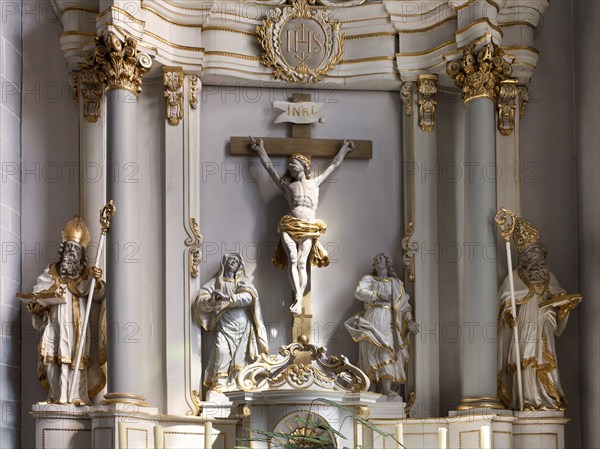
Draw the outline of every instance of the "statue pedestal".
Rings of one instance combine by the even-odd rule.
[[[204,448],[204,425],[209,419],[191,416],[175,416],[159,414],[157,408],[136,406],[129,404],[118,404],[91,406],[81,406],[46,404],[34,404],[31,414],[36,418],[36,448],[45,449],[117,449],[166,447],[170,448],[187,447]],[[236,445],[236,429],[239,424],[240,419],[219,419],[213,421],[213,449],[230,449]],[[155,435],[161,439],[162,445],[156,446]]]

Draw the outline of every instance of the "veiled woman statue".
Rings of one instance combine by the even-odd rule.
[[[255,361],[260,353],[268,353],[267,333],[262,318],[260,305],[257,291],[246,274],[242,258],[239,253],[230,253],[223,256],[219,270],[213,278],[202,287],[194,303],[194,310],[198,321],[204,330],[210,333],[216,332],[216,343],[205,372],[204,385],[210,389],[218,391],[224,391],[235,388],[235,379],[239,370]]]
[[[394,271],[389,257],[383,253],[374,257],[372,274],[364,276],[355,290],[355,298],[365,303],[365,310],[344,323],[354,341],[359,342],[359,358],[358,365],[369,377],[372,383],[372,388],[377,388],[383,394],[390,397],[398,395],[392,387],[406,383],[406,372],[410,353],[409,332],[418,333],[418,326],[413,320],[408,295],[404,290],[403,284]]]

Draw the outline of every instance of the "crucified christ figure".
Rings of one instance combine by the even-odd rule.
[[[289,259],[289,277],[294,293],[294,302],[290,309],[295,314],[300,314],[302,310],[302,299],[308,283],[307,263],[321,267],[330,264],[326,251],[318,241],[319,236],[326,231],[326,225],[322,220],[316,219],[320,185],[340,166],[346,155],[354,149],[354,142],[346,140],[330,165],[320,174],[313,177],[311,171],[311,164],[308,158],[300,154],[294,154],[289,158],[287,170],[282,177],[276,172],[260,138],[252,138],[251,148],[257,153],[263,165],[276,184],[281,189],[289,207],[289,213],[283,216],[278,225],[278,231],[281,235],[281,240],[273,258],[273,264],[281,269],[285,268]]]

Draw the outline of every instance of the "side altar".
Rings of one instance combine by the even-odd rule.
[[[85,9],[54,0],[65,30],[59,37],[78,94],[81,162],[100,165],[108,175],[98,183],[81,176],[79,217],[63,229],[60,258],[39,277],[33,292],[21,295],[41,336],[39,379],[48,392],[30,411],[36,422],[36,446],[42,448],[312,447],[345,448],[565,448],[566,401],[559,377],[555,343],[581,296],[564,292],[545,266],[546,251],[538,230],[522,218],[519,183],[505,177],[490,182],[488,167],[514,167],[519,162],[519,130],[527,102],[527,87],[539,56],[532,34],[549,2],[510,5],[482,0],[414,3],[395,0],[219,2],[201,6],[185,0],[93,1]],[[487,249],[497,247],[502,235],[517,248],[517,271],[485,258]],[[431,250],[449,242],[462,248],[476,241],[473,257],[440,262]],[[447,184],[435,173],[445,159],[459,167],[473,167],[470,178]],[[111,199],[118,208],[108,230],[97,211]],[[437,134],[441,120],[458,134],[452,143]],[[447,339],[444,333],[453,325],[464,336],[478,324],[472,338]],[[500,233],[493,219],[502,206],[514,211],[504,216]],[[438,108],[450,99],[463,109]],[[541,331],[521,345],[531,327]]]

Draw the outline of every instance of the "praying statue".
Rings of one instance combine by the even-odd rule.
[[[413,321],[409,296],[405,291],[403,283],[396,274],[392,266],[391,260],[386,254],[377,254],[373,260],[373,272],[361,279],[355,291],[355,298],[364,303],[365,310],[345,321],[345,326],[354,341],[359,343],[359,368],[366,373],[371,381],[372,388],[389,397],[398,396],[394,388],[405,383],[410,351],[409,333],[417,334],[420,327]]]
[[[89,231],[83,219],[75,216],[63,229],[58,262],[47,267],[37,280],[32,294],[18,294],[19,299],[26,301],[28,310],[32,313],[32,325],[42,333],[39,349],[39,362],[38,373],[41,384],[47,391],[47,402],[62,404],[73,403],[77,405],[91,404],[91,399],[103,389],[106,383],[106,373],[105,284],[100,279],[103,271],[98,267],[86,267],[86,251],[90,238]],[[78,375],[75,376],[77,346],[82,337],[84,317],[92,278],[97,280],[92,297],[93,303]],[[77,383],[74,391],[77,396],[69,399],[69,392],[73,381]]]
[[[564,410],[568,404],[560,382],[555,341],[555,337],[560,336],[566,326],[570,312],[582,299],[580,294],[567,295],[553,274],[549,271],[546,263],[547,251],[541,240],[538,230],[524,219],[517,216],[512,236],[518,253],[518,267],[513,273],[517,316],[513,316],[511,308],[511,294],[509,277],[505,280],[499,290],[500,311],[499,318],[499,354],[498,395],[505,406],[511,409],[519,409],[519,403],[515,340],[515,331],[518,335],[523,397],[523,409],[528,410]]]
[[[216,344],[213,350],[205,372],[204,385],[211,390],[220,392],[229,391],[235,388],[237,375],[241,369],[256,361],[259,354],[268,354],[267,334],[262,318],[258,292],[246,274],[244,264],[238,252],[224,255],[219,269],[215,276],[202,287],[193,306],[197,320],[206,332],[216,333]]]
[[[313,176],[310,159],[300,154],[294,154],[289,158],[287,170],[282,177],[277,173],[264,147],[263,139],[252,139],[251,147],[258,155],[261,162],[270,176],[281,190],[289,206],[289,212],[282,217],[278,225],[278,232],[282,236],[273,258],[273,264],[277,267],[283,269],[289,264],[289,278],[294,294],[294,302],[289,309],[297,315],[302,313],[302,300],[308,284],[308,274],[307,269],[308,263],[318,267],[324,267],[329,265],[328,254],[318,240],[321,235],[326,232],[326,225],[323,221],[316,218],[319,196],[319,189],[322,183],[340,166],[346,155],[354,149],[354,142],[346,140],[330,165],[321,174]]]

